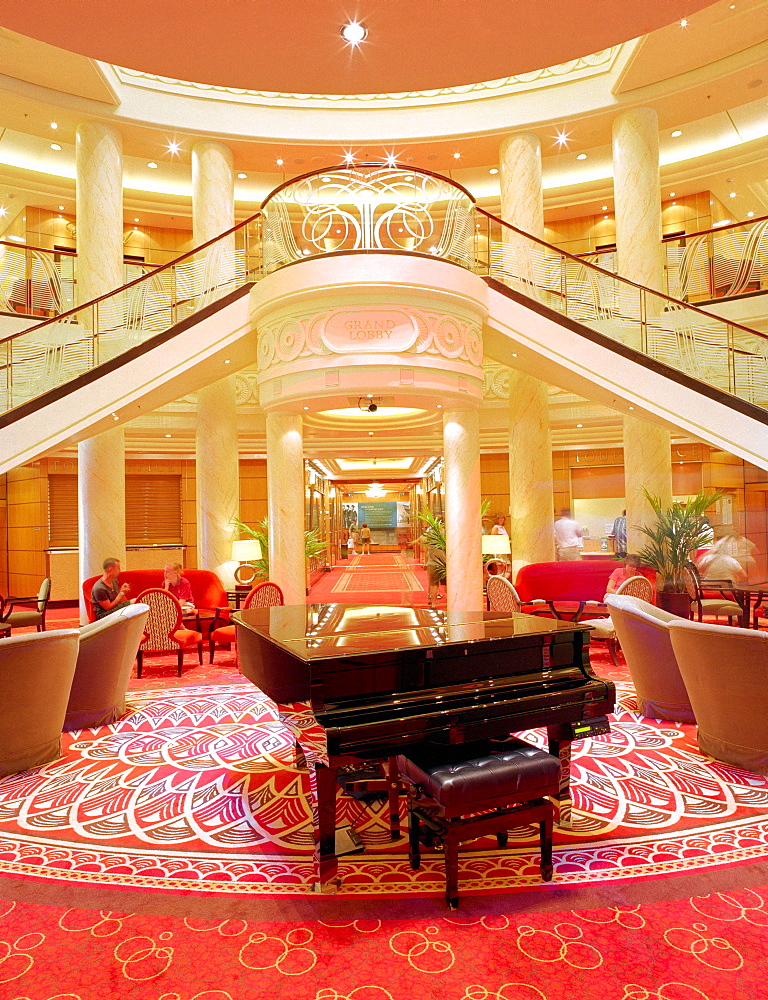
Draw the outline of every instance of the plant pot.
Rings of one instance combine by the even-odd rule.
[[[660,607],[664,610],[681,618],[690,619],[691,615],[691,597],[686,593],[660,591],[658,594],[658,602]]]

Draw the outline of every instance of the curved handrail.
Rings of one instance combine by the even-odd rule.
[[[183,254],[146,275],[142,275],[135,279],[94,299],[88,301],[54,317],[48,318],[44,322],[29,327],[0,339],[0,345],[39,330],[46,326],[60,323],[69,317],[89,307],[95,306],[104,301],[144,282],[156,279],[163,272],[175,267],[180,263],[207,249],[216,243],[234,234],[259,218],[262,213],[258,212],[248,218],[197,247]]]
[[[748,227],[768,221],[768,215],[756,218],[752,218],[741,222],[734,222],[726,225],[714,226],[708,229],[689,233],[674,235],[662,236],[662,243],[686,240],[711,234],[718,234],[726,232],[732,228]]]
[[[534,242],[548,251],[553,251],[563,257],[569,259],[579,266],[596,272],[613,281],[617,281],[624,285],[633,287],[639,291],[667,301],[676,309],[683,309],[695,312],[708,322],[719,321],[731,327],[761,338],[768,341],[768,334],[729,320],[725,320],[694,305],[675,298],[665,293],[640,284],[567,252],[517,228],[504,220],[486,211],[478,206],[477,212],[528,241]]]

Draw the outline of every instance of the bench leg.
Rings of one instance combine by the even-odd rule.
[[[456,910],[459,904],[458,879],[458,853],[459,845],[458,840],[449,829],[445,836],[444,843],[445,869],[446,873],[446,899],[449,909]]]
[[[419,869],[421,860],[420,853],[420,819],[410,807],[408,817],[409,827],[409,859],[411,867],[414,871]]]
[[[553,861],[552,857],[553,847],[553,808],[551,802],[547,802],[547,809],[546,818],[539,823],[541,860],[540,867],[542,879],[546,882],[551,881],[553,874]]]
[[[497,832],[496,836],[497,840],[498,847],[502,849],[506,848],[508,843],[508,831],[504,830],[504,831]]]

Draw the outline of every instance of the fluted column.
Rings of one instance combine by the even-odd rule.
[[[481,546],[480,446],[479,413],[477,409],[445,411],[443,420],[446,543],[447,608],[450,613],[463,610],[474,611],[483,609],[483,576]]]
[[[123,283],[123,239],[122,142],[120,133],[111,126],[93,121],[78,125],[76,135],[77,263],[77,303],[82,304],[119,288]],[[78,444],[79,573],[81,581],[102,571],[102,561],[112,555],[125,563],[125,449],[123,427],[115,427]],[[81,325],[90,330],[92,319],[88,310],[81,318]],[[81,621],[87,621],[87,615],[81,599]]]
[[[229,376],[198,391],[196,421],[196,497],[197,519],[197,568],[211,570],[217,573],[228,588],[234,587],[231,543],[236,534],[231,522],[239,512],[238,434],[234,376]]]
[[[102,572],[104,558],[113,557],[120,559],[124,569],[126,564],[125,515],[125,452],[124,431],[122,427],[114,427],[78,444],[78,517],[79,539],[79,574],[81,582]],[[87,610],[81,592],[80,597],[81,623],[88,622]]]
[[[533,134],[520,134],[503,139],[500,148],[500,172],[501,216],[503,220],[538,238],[543,238],[544,229],[541,147],[538,137]]]
[[[305,494],[303,444],[303,423],[300,415],[276,412],[269,412],[266,419],[267,472],[270,578],[282,588],[285,604],[304,604],[306,600],[306,568],[304,535],[305,525]]]
[[[555,559],[553,535],[553,478],[548,393],[547,385],[542,381],[511,369],[509,375],[509,432],[510,540],[512,555],[512,574],[513,580],[521,566],[534,562],[546,562]]]
[[[613,159],[615,212],[618,273],[634,282],[658,290],[662,290],[663,274],[661,208],[659,164],[658,117],[653,109],[637,108],[619,114],[613,124]]]
[[[647,537],[640,532],[638,526],[651,525],[655,519],[652,509],[640,490],[645,487],[649,493],[659,496],[665,506],[671,505],[672,499],[671,458],[669,433],[665,428],[645,420],[624,415],[624,456],[625,490],[627,514],[627,551],[636,553],[648,543]]]
[[[123,228],[122,165],[122,142],[120,133],[111,126],[93,121],[79,125],[76,134],[77,260],[77,286],[78,302],[82,304],[120,287],[123,283]]]
[[[620,114],[613,123],[613,159],[618,273],[624,277],[649,288],[660,290],[663,286],[661,203],[659,167],[658,117],[654,109],[638,108]],[[648,541],[637,526],[652,523],[653,513],[640,491],[642,487],[661,497],[665,504],[671,503],[672,487],[670,436],[667,429],[654,423],[627,415],[624,419],[624,458],[628,543],[628,551],[637,553]],[[649,317],[658,311],[659,300],[646,296],[645,313]]]
[[[239,514],[239,462],[235,376],[229,376],[198,391],[196,438],[197,544],[198,567],[215,570],[229,587],[232,583],[231,542],[235,535],[230,520]],[[225,146],[215,141],[199,141],[192,146],[192,183],[193,243],[198,247],[234,226],[234,182],[232,152]],[[234,243],[228,240],[206,251],[206,288],[226,278]]]

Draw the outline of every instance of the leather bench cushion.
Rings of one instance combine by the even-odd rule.
[[[461,807],[466,812],[471,812],[473,806],[481,806],[487,800],[507,795],[509,801],[525,801],[544,794],[555,794],[559,787],[561,767],[557,757],[515,738],[501,743],[487,741],[448,745],[423,744],[409,749],[408,754],[397,758],[400,772],[422,787],[424,791],[447,808]]]

